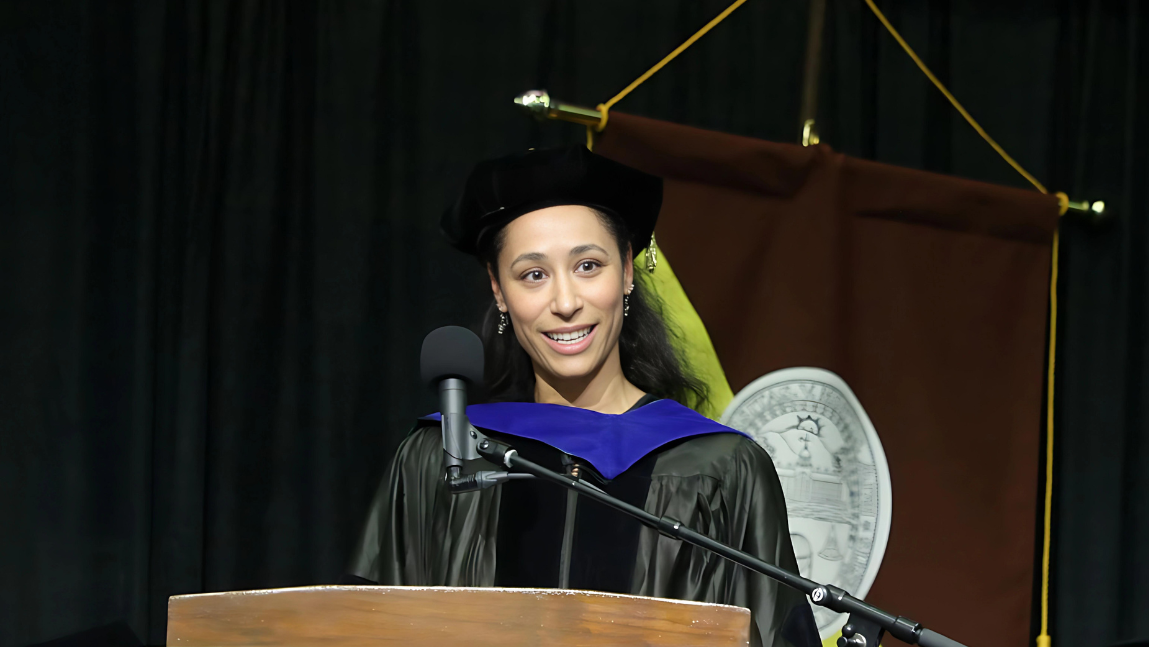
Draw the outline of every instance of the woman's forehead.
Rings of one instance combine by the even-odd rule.
[[[607,251],[614,247],[611,234],[598,215],[588,207],[580,205],[561,205],[530,212],[506,224],[502,253],[514,258],[523,253],[536,252],[549,255],[558,252],[564,253],[574,247],[590,244],[598,245]]]

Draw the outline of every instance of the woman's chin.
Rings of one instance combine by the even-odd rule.
[[[578,380],[584,379],[595,374],[598,367],[588,352],[577,356],[552,355],[548,360],[548,372],[556,379],[561,381]]]

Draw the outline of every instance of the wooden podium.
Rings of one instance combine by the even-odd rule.
[[[409,647],[463,645],[470,647],[526,645],[571,646],[577,645],[744,646],[749,644],[750,611],[739,607],[583,591],[525,589],[361,586],[320,586],[174,596],[169,599],[167,647],[300,646],[363,647],[394,644]]]

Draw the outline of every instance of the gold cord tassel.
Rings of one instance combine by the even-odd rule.
[[[653,233],[652,233],[650,242],[645,252],[645,258],[646,268],[648,272],[653,273],[657,265],[657,247],[655,238]]]

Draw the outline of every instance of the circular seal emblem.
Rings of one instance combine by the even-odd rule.
[[[892,515],[892,489],[887,461],[876,430],[853,392],[839,376],[822,368],[798,367],[771,372],[746,386],[728,406],[720,422],[750,435],[769,453],[775,465],[785,496],[792,542],[801,575],[821,584],[834,584],[863,599],[875,579],[887,545]],[[840,631],[848,616],[811,605],[823,640]]]

